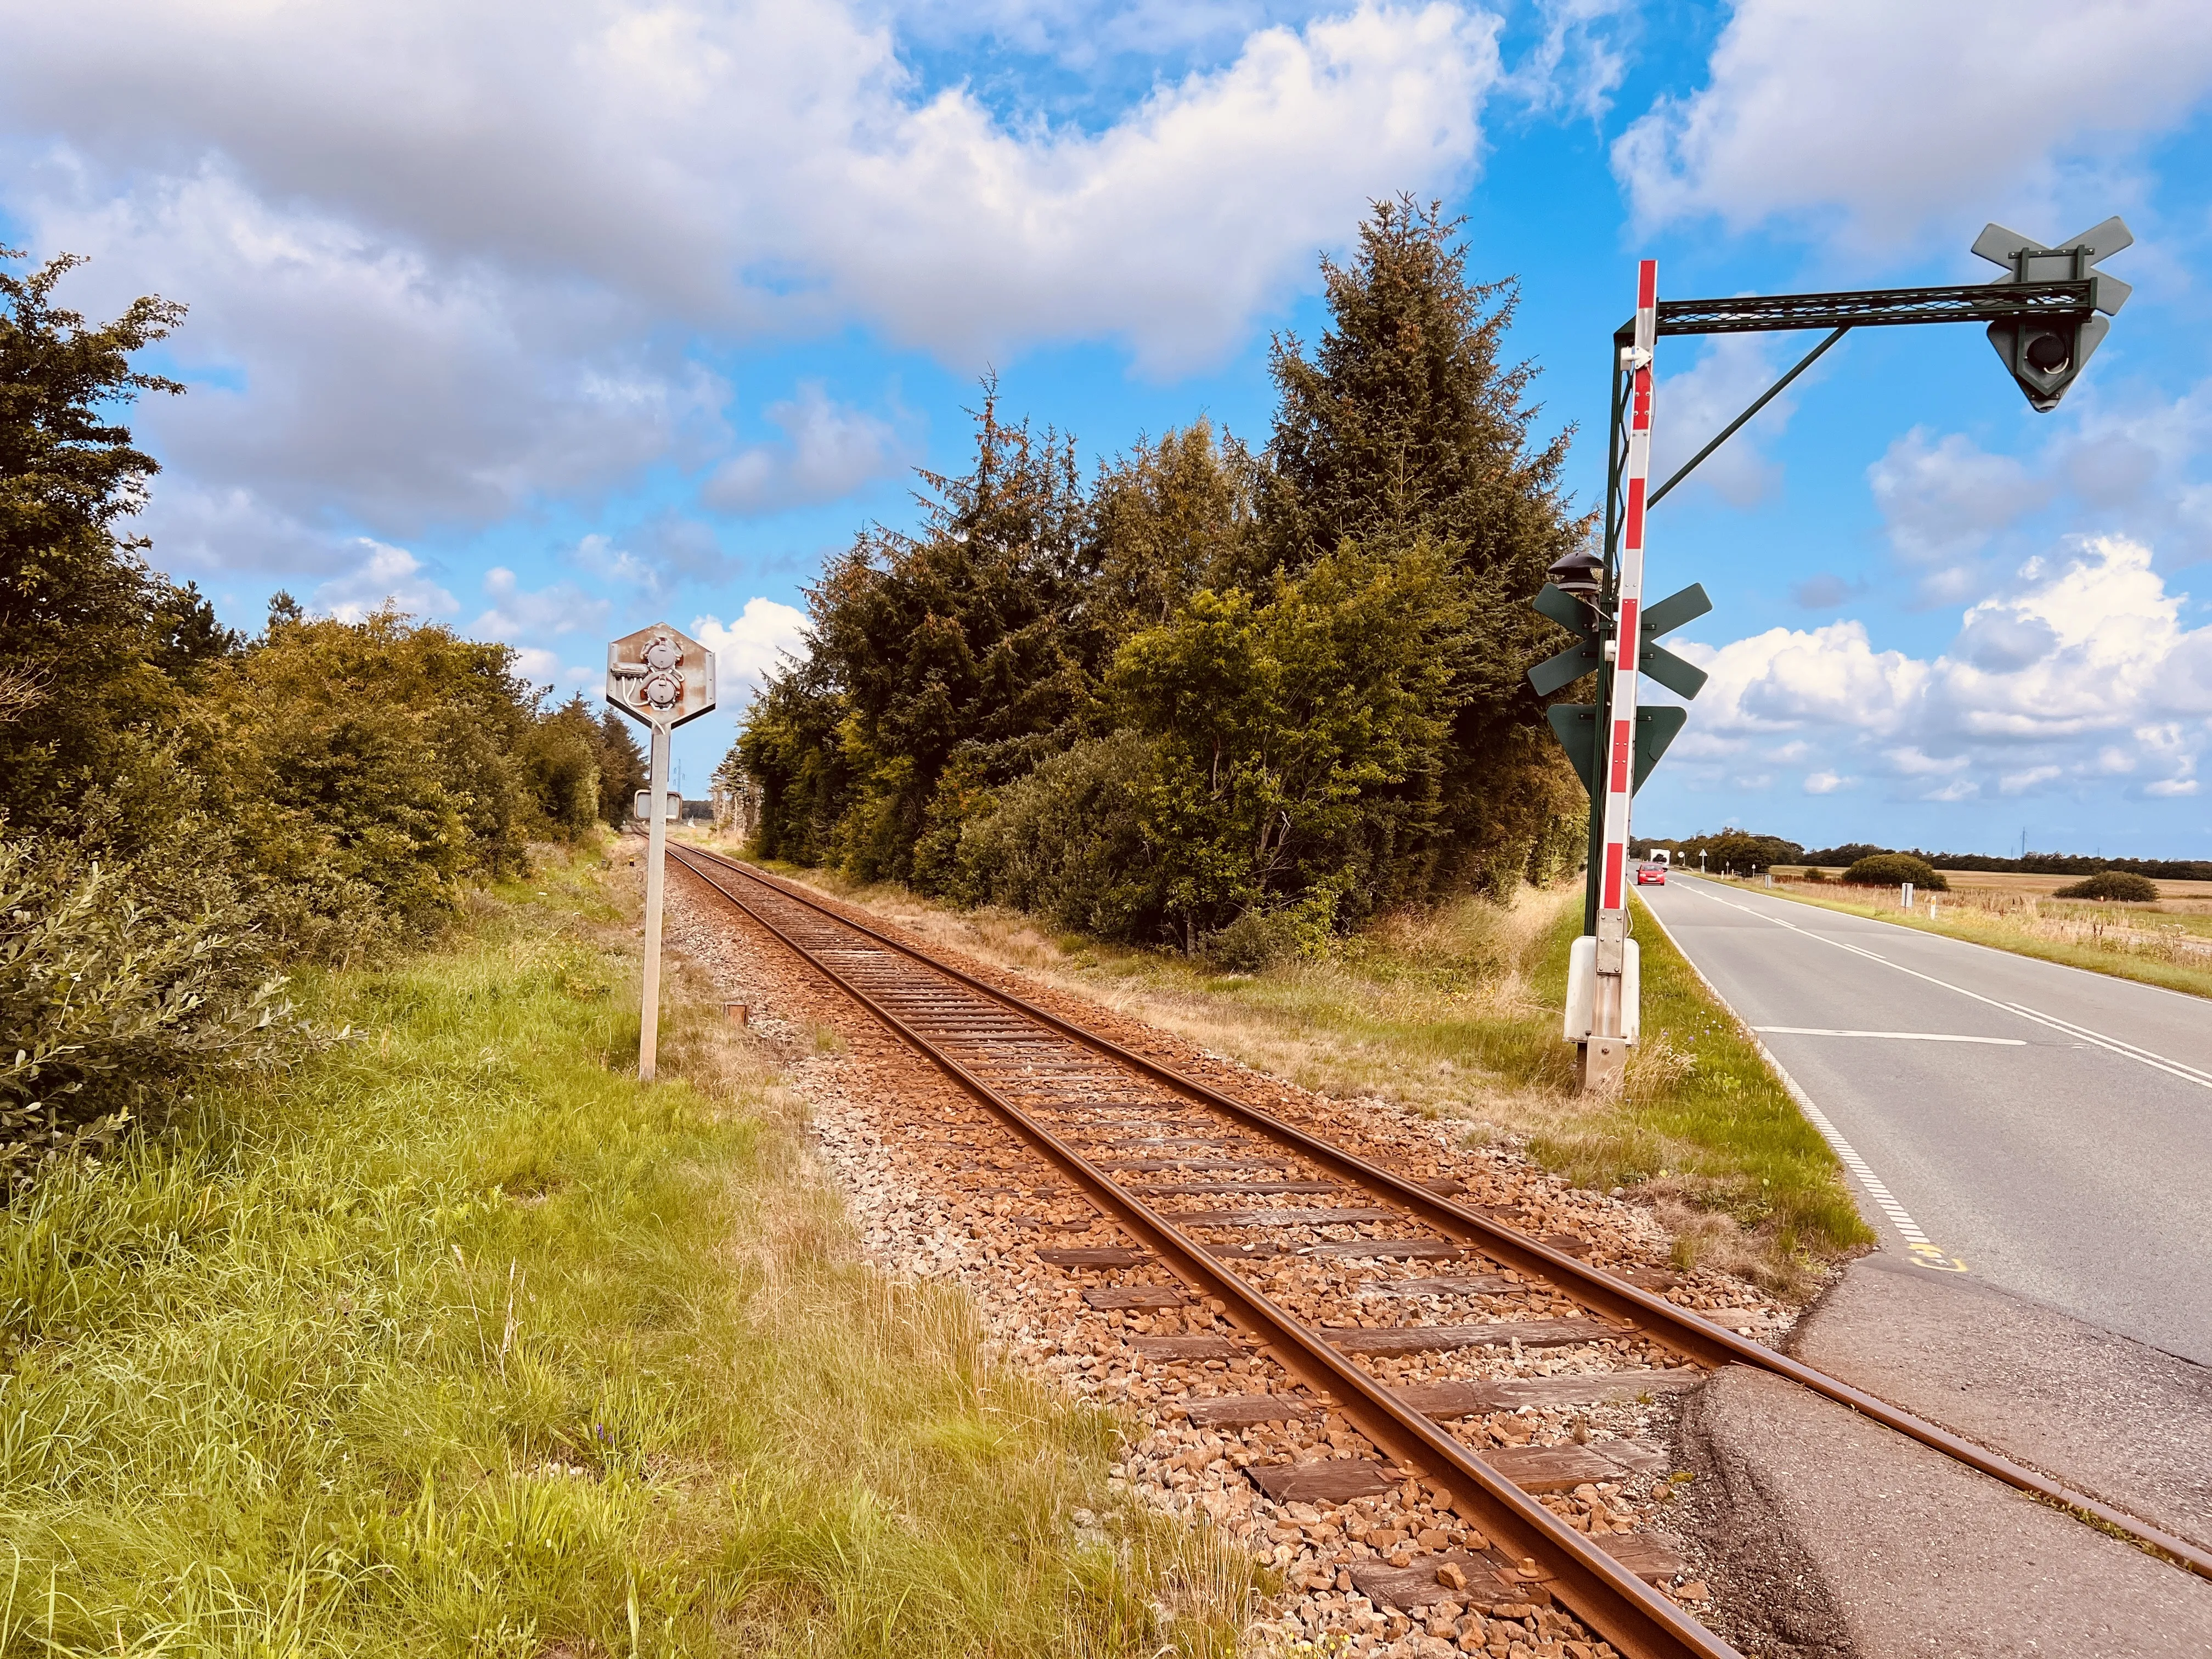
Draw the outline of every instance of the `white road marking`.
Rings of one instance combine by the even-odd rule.
[[[2212,1087],[2212,1073],[2115,1038],[2082,1028],[2052,1015],[2042,1013],[2019,1004],[2007,1005],[2013,1012],[2082,1039],[2194,1082]]]
[[[1769,1025],[1752,1027],[1754,1030],[1767,1033],[1982,1044],[1996,1046],[2027,1046],[2025,1040],[1978,1036],[1928,1033],[1791,1027]]]
[[[1717,1003],[1729,1010],[1801,1111],[1905,1239],[1913,1261],[1923,1266],[1948,1271],[1967,1272],[1966,1265],[1934,1244],[1851,1144],[1824,1114],[1751,1027],[1747,1025],[1682,947],[1657,911],[1646,905],[1645,909]]]
[[[1821,943],[1876,962],[1926,982],[2092,1043],[2207,1090],[2212,1090],[2212,1073],[2018,1004],[2002,1001],[1887,959],[1832,936],[1725,898],[1700,886],[1684,890]]]

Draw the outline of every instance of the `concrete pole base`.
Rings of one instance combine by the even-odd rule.
[[[1579,1045],[1576,1072],[1578,1091],[1582,1093],[1616,1094],[1622,1085],[1630,1045],[1621,1037],[1592,1037]]]

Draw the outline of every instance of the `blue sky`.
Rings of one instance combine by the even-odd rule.
[[[1522,280],[1516,349],[1540,363],[1546,423],[1580,425],[1571,479],[1587,501],[1601,476],[1607,350],[1646,254],[1670,297],[1972,280],[1989,272],[1966,248],[1989,219],[2051,240],[2121,212],[2139,240],[2112,264],[2136,292],[2059,412],[2033,415],[1976,330],[1955,326],[1856,333],[1652,517],[1652,586],[1703,580],[1717,603],[1685,647],[1715,674],[1683,738],[1638,800],[1638,828],[1662,836],[1740,822],[1812,843],[1842,840],[2212,856],[2212,362],[2197,271],[2212,249],[2212,9],[2172,0],[1742,1],[1733,7],[1581,0],[1395,6],[824,0],[811,6],[563,0],[304,4],[87,0],[17,16],[0,76],[0,233],[13,246],[93,255],[70,292],[90,313],[155,290],[193,307],[167,362],[194,390],[137,416],[166,471],[143,526],[159,562],[252,627],[276,587],[346,616],[384,599],[517,646],[540,682],[594,689],[608,637],[665,617],[722,652],[725,709],[679,735],[678,762],[696,790],[727,742],[749,682],[792,642],[802,585],[865,521],[905,522],[913,466],[960,467],[979,373],[995,368],[1006,410],[1073,431],[1092,457],[1201,415],[1264,441],[1270,331],[1318,332],[1317,254],[1345,246],[1367,199],[1411,189],[1464,214],[1473,273]],[[1665,343],[1657,418],[1662,464],[1695,447],[1810,340]]]

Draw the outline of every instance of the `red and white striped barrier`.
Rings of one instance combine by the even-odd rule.
[[[1633,340],[1620,366],[1632,379],[1625,481],[1626,505],[1615,585],[1617,623],[1609,685],[1596,937],[1578,941],[1571,965],[1567,1015],[1567,1037],[1582,1044],[1584,1085],[1601,1086],[1619,1079],[1628,1045],[1640,1035],[1638,949],[1628,935],[1626,885],[1638,708],[1638,657],[1644,580],[1646,501],[1650,475],[1656,332],[1656,260],[1640,261]]]

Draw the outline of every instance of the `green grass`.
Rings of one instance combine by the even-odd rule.
[[[2021,955],[2201,996],[2212,997],[2212,962],[2193,951],[2181,957],[2181,946],[2212,933],[2212,916],[2190,912],[2166,913],[2150,907],[2118,907],[2039,899],[2032,915],[2019,899],[2008,899],[2001,911],[1977,902],[1975,895],[1937,895],[1938,916],[1931,922],[1922,911],[1902,912],[1891,889],[1886,901],[1849,897],[1790,883],[1753,890],[1790,900],[1996,948]]]
[[[1686,1266],[1702,1261],[1743,1273],[1786,1293],[1810,1289],[1824,1261],[1872,1242],[1833,1155],[1798,1110],[1753,1043],[1639,908],[1645,1031],[1620,1099],[1582,1097],[1572,1090],[1572,1048],[1559,1037],[1568,948],[1580,929],[1580,892],[1524,893],[1510,907],[1473,897],[1424,915],[1385,916],[1328,959],[1287,961],[1253,974],[1228,972],[1171,951],[1139,950],[1046,931],[1030,919],[1002,911],[953,912],[897,889],[852,890],[817,871],[783,871],[874,907],[929,940],[1043,975],[1274,1075],[1342,1098],[1375,1097],[1516,1135],[1538,1161],[1587,1187],[1635,1190],[1657,1206]]]
[[[266,1083],[193,1101],[105,1166],[62,1172],[0,1219],[0,1654],[21,1655],[991,1655],[1228,1650],[1251,1577],[1203,1534],[1147,1520],[1108,1495],[1116,1423],[1060,1402],[990,1361],[957,1292],[891,1283],[859,1262],[836,1200],[809,1174],[795,1115],[754,1054],[679,983],[659,1085],[636,1084],[634,943],[592,876],[556,871],[489,905],[447,946],[393,968],[307,979],[296,994],[321,1025],[351,1031]]]
[[[1632,901],[1640,963],[1643,1034],[1624,1091],[1615,1101],[1589,1103],[1565,1125],[1536,1135],[1530,1148],[1540,1159],[1582,1185],[1601,1188],[1638,1186],[1673,1197],[1696,1216],[1676,1215],[1677,1253],[1686,1266],[1705,1249],[1751,1241],[1763,1276],[1784,1285],[1806,1256],[1824,1257],[1875,1241],[1846,1188],[1834,1155],[1790,1098],[1748,1034],[1711,994],[1640,901]],[[1564,985],[1569,947],[1580,931],[1580,915],[1571,910],[1546,940],[1540,982]],[[1713,1225],[1723,1215],[1735,1232]]]

